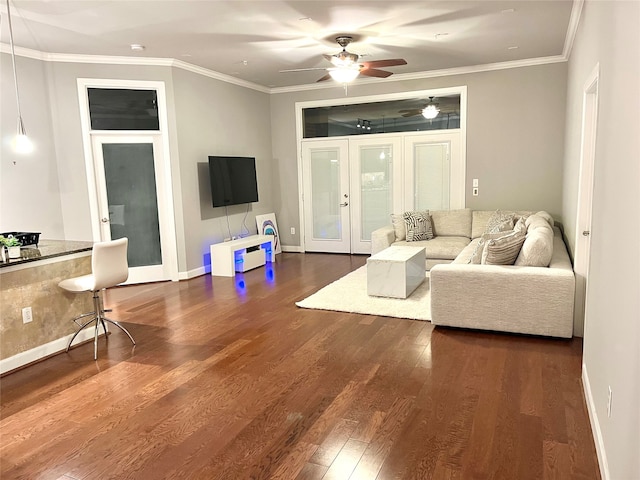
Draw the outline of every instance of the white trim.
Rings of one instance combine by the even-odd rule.
[[[166,255],[167,263],[162,262],[167,276],[170,280],[175,281],[179,280],[175,214],[174,210],[170,144],[169,139],[168,114],[165,85],[164,81],[150,81],[107,79],[77,78],[77,83],[82,134],[91,219],[93,240],[98,242],[101,238],[99,206],[96,189],[91,187],[96,184],[96,174],[94,166],[94,157],[92,145],[92,136],[100,135],[102,131],[91,131],[90,122],[87,89],[92,87],[115,88],[129,88],[155,90],[157,95],[159,118],[159,131],[150,132],[140,131],[131,132],[125,131],[119,131],[113,134],[124,135],[128,133],[138,136],[149,134],[160,137],[163,159],[163,170],[156,173],[164,188],[164,194],[158,198],[158,202],[166,221],[161,234],[163,251]]]
[[[573,4],[568,26],[565,38],[565,41],[562,56],[568,61],[572,50],[580,19],[584,3],[584,0],[573,0]]]
[[[74,333],[72,333],[61,338],[20,353],[10,357],[0,360],[0,375],[2,375],[16,369],[49,356],[65,351],[68,343]],[[94,338],[95,332],[95,328],[87,328],[79,333],[74,344],[83,342]],[[98,335],[103,338],[104,333]]]
[[[588,414],[592,429],[601,476],[603,480],[609,480],[610,478],[609,470],[604,441],[598,418],[595,402],[592,393],[586,365],[583,361],[582,368],[582,377],[583,389],[585,396]]]
[[[282,245],[282,250],[283,252],[300,253],[304,253],[304,248],[300,246],[296,246],[292,245],[293,246],[288,246]]]
[[[204,266],[184,272],[184,271],[179,272],[179,274],[178,278],[180,281],[184,280],[188,280],[196,277],[204,275],[207,273],[205,268]]]
[[[137,65],[175,67],[222,81],[269,94],[275,94],[333,88],[343,88],[335,82],[328,82],[269,88],[258,84],[240,79],[209,69],[171,58],[138,57],[49,53],[21,47],[15,47],[15,55],[50,62],[104,64],[117,65]],[[584,0],[575,0],[565,41],[563,54],[544,57],[540,57],[518,60],[436,70],[393,75],[385,79],[381,78],[364,78],[355,80],[352,85],[387,82],[394,82],[482,72],[566,62],[570,53],[577,28],[580,14]],[[8,45],[0,42],[0,53],[11,53]]]

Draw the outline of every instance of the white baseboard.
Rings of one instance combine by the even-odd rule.
[[[305,252],[301,246],[288,246],[282,245],[281,247],[283,252],[303,253]]]
[[[605,480],[609,480],[610,478],[606,452],[596,408],[592,393],[586,366],[583,362],[582,367],[582,375],[583,387],[586,399],[587,407],[592,430],[602,479]]]
[[[59,353],[65,350],[68,342],[71,338],[73,334],[69,335],[10,357],[5,359],[0,360],[0,375],[4,374],[28,364],[54,354]],[[94,338],[95,329],[91,328],[87,328],[77,335],[74,345]],[[104,334],[99,335],[103,336]]]
[[[207,273],[205,268],[204,266],[184,272],[179,272],[179,280],[186,280],[197,277],[203,275]]]

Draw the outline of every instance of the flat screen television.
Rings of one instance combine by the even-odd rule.
[[[252,203],[258,201],[258,194],[255,161],[254,157],[208,156],[212,201],[213,207],[217,207],[240,204]]]

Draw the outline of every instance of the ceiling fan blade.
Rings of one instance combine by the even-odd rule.
[[[363,65],[367,68],[374,68],[394,66],[405,65],[407,64],[406,60],[402,59],[388,59],[384,60],[380,60],[367,62],[363,62]]]
[[[414,110],[410,111],[406,111],[406,113],[404,113],[403,112],[402,117],[410,117],[419,115],[423,112],[420,110]]]
[[[363,68],[360,72],[361,75],[368,76],[372,77],[385,78],[393,74],[392,73],[392,72],[381,70],[370,68]]]
[[[300,72],[305,71],[326,70],[326,68],[320,67],[313,67],[311,68],[303,68],[293,69],[279,70],[279,73]]]
[[[330,79],[332,77],[328,74],[326,74],[326,75],[317,80],[316,82],[320,82],[325,81]]]
[[[332,62],[333,55],[332,57],[332,55],[324,54],[323,55],[323,56],[327,61]]]

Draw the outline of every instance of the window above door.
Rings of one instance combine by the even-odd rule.
[[[332,105],[304,108],[302,112],[303,122],[303,138],[311,138],[388,133],[456,129],[460,128],[461,108],[461,95],[457,93],[439,96],[426,94],[414,97],[375,102],[359,103],[340,105]]]

